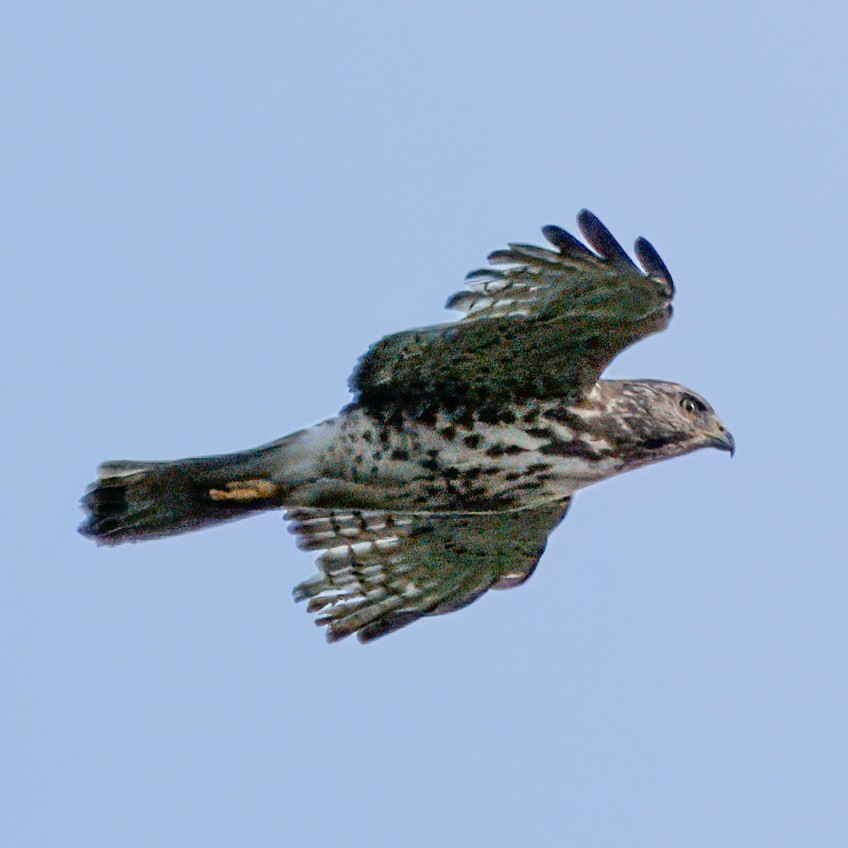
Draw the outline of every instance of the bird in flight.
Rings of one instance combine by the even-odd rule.
[[[332,642],[355,633],[365,643],[420,619],[463,608],[489,590],[517,586],[531,577],[553,529],[564,519],[576,490],[626,471],[709,446],[734,453],[734,440],[705,399],[681,385],[654,380],[600,380],[603,370],[622,349],[669,325],[674,285],[664,262],[645,238],[635,242],[636,265],[597,217],[583,209],[577,219],[586,244],[557,226],[541,230],[553,249],[515,243],[488,256],[492,268],[470,272],[466,289],[450,298],[447,307],[464,313],[462,320],[392,334],[375,343],[359,361],[349,382],[355,399],[335,417],[255,449],[224,455],[168,461],[112,461],[104,463],[81,501],[87,516],[79,531],[104,546],[164,537],[240,518],[259,511],[282,508],[301,549],[317,551],[317,573],[294,588],[295,600],[304,601]]]

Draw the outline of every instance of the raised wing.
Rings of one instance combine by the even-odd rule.
[[[308,611],[319,613],[315,624],[327,626],[327,640],[332,642],[356,632],[361,642],[368,642],[418,620],[421,616],[448,613],[470,604],[490,588],[509,588],[527,581],[543,552],[549,534],[566,515],[570,498],[545,506],[497,513],[433,514],[302,508],[289,511],[285,517],[293,522],[289,529],[299,536],[298,544],[302,549],[323,551],[316,561],[320,572],[294,589],[295,600],[308,600]]]
[[[566,231],[550,225],[542,232],[556,250],[515,243],[488,256],[491,265],[507,267],[473,271],[467,277],[468,289],[451,297],[446,306],[466,313],[462,321],[398,333],[383,338],[362,357],[349,383],[359,402],[376,410],[401,407],[413,412],[462,405],[478,409],[515,400],[553,398],[576,400],[593,385],[607,365],[621,350],[642,338],[665,328],[670,320],[674,285],[665,265],[650,243],[640,237],[634,251],[644,270],[638,268],[598,218],[585,209],[578,214],[579,227],[592,250]]]

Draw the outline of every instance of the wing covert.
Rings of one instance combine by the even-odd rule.
[[[575,400],[592,386],[612,359],[627,346],[668,326],[674,289],[670,274],[654,248],[642,237],[634,244],[641,270],[596,216],[584,209],[577,219],[588,246],[560,227],[544,226],[542,233],[555,250],[515,242],[489,255],[490,268],[473,271],[466,277],[467,289],[449,298],[447,307],[464,313],[462,321],[393,334],[380,340],[361,358],[350,382],[359,402],[376,410],[400,406],[413,411],[460,403],[477,408],[503,402],[561,397]]]

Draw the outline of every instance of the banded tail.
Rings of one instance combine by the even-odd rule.
[[[182,533],[247,516],[255,512],[282,506],[304,466],[303,452],[297,450],[299,433],[265,446],[234,454],[169,461],[110,461],[99,466],[97,480],[89,486],[81,502],[88,516],[79,528],[81,534],[105,545],[159,538]]]

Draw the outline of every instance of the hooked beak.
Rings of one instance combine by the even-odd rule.
[[[709,438],[707,446],[716,448],[722,450],[728,451],[732,457],[735,452],[735,442],[731,433],[722,426],[720,426],[719,432]]]

